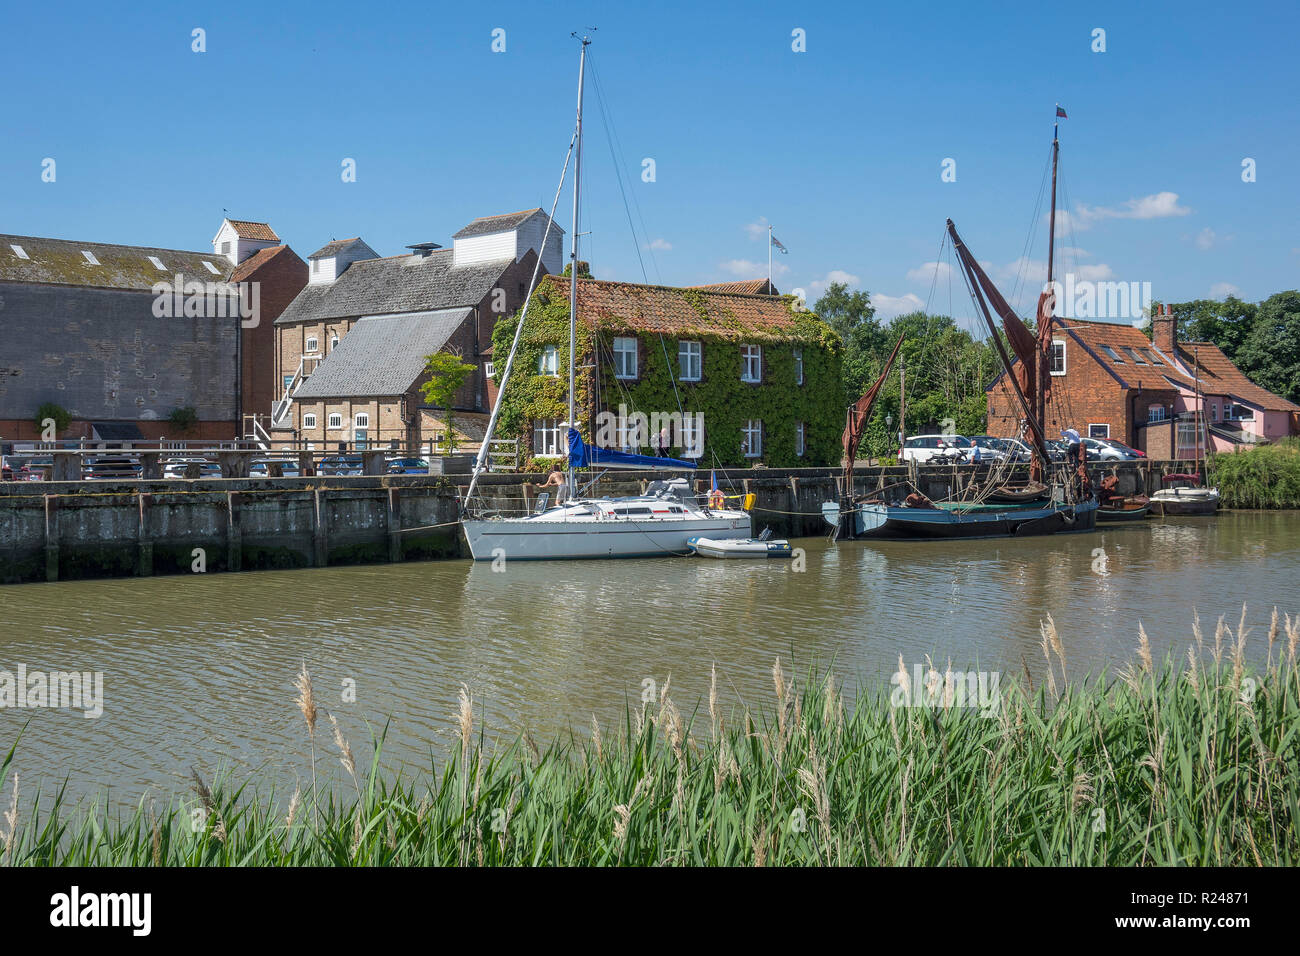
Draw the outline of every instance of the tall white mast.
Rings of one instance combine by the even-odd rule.
[[[586,47],[591,40],[584,35],[580,38],[581,48],[578,84],[575,168],[570,266],[570,318],[568,388],[568,428],[576,428],[575,389],[577,282],[579,239],[579,221],[582,148],[582,121]],[[576,495],[576,484],[572,461],[566,455],[566,482],[570,498]],[[568,436],[566,430],[564,439],[567,447]]]

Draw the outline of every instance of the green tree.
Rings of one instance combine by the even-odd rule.
[[[875,310],[866,291],[849,291],[846,283],[832,282],[813,306],[813,312],[839,334],[843,344],[842,371],[845,406],[853,403],[879,375],[883,363],[888,356],[888,348],[882,349],[884,342],[879,322],[875,319]]]
[[[191,406],[175,408],[168,416],[169,423],[181,434],[187,434],[199,420],[196,410]]]
[[[577,274],[579,278],[584,278],[589,279],[594,278],[590,270],[590,265],[588,261],[582,260],[578,260],[578,270]],[[571,262],[566,264],[561,274],[563,277],[568,278],[571,274]]]
[[[44,431],[46,421],[52,421],[54,425],[55,435],[63,432],[69,427],[71,420],[71,415],[66,409],[54,402],[46,402],[39,407],[36,413],[34,421],[37,428]]]
[[[1300,402],[1300,291],[1293,290],[1277,293],[1260,303],[1255,310],[1254,321],[1236,357],[1238,367],[1257,384],[1294,402]]]
[[[446,414],[447,453],[451,455],[455,451],[454,411],[453,402],[456,394],[464,385],[475,369],[474,365],[463,362],[458,354],[442,351],[425,356],[425,372],[431,377],[420,386],[425,399],[433,407],[445,408]]]

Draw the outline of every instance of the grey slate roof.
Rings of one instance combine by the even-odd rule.
[[[358,244],[370,249],[358,236],[348,239],[331,241],[307,257],[308,260],[331,257]]]
[[[477,218],[468,225],[453,235],[452,239],[466,238],[511,230],[516,228],[534,215],[545,212],[538,206],[537,208],[511,213]]]
[[[208,282],[224,282],[233,269],[229,260],[212,252],[197,252],[60,239],[0,234],[0,281],[83,286],[102,288],[149,290],[157,282],[174,283],[176,273],[182,273],[187,279]],[[83,255],[83,251],[90,251],[100,264],[92,265]],[[164,268],[160,270],[149,261],[149,255],[158,258]],[[13,249],[15,245],[23,249],[28,258],[21,258]],[[203,265],[206,260],[218,270],[215,275]]]
[[[515,260],[507,259],[452,268],[453,250],[437,250],[427,255],[407,255],[354,262],[333,283],[307,284],[276,320],[277,324],[403,312],[425,311],[479,305]]]
[[[389,315],[367,316],[358,321],[294,395],[295,399],[393,396],[403,394],[422,374],[426,356],[440,349],[471,312],[467,307]]]

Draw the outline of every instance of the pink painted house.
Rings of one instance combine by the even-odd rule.
[[[1152,318],[1153,344],[1183,375],[1169,380],[1179,391],[1171,409],[1150,412],[1145,430],[1149,454],[1153,445],[1179,459],[1195,458],[1199,441],[1199,452],[1227,452],[1300,434],[1300,406],[1250,381],[1215,344],[1207,342],[1178,342],[1176,335],[1176,320],[1167,306]],[[1203,431],[1197,436],[1196,420],[1203,422]]]

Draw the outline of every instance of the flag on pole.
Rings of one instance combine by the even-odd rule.
[[[716,492],[718,488],[716,476],[716,471],[711,471],[711,491]]]
[[[1068,118],[1065,110],[1058,105],[1056,107],[1056,117],[1061,118]]]
[[[789,254],[787,249],[773,234],[771,237],[771,245],[784,254]]]

